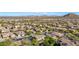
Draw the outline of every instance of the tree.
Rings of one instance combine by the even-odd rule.
[[[55,39],[51,37],[47,36],[46,35],[44,42],[42,43],[46,46],[54,46],[55,42]]]
[[[33,38],[31,43],[33,44],[31,45],[38,46],[39,44],[39,43],[36,38]]]

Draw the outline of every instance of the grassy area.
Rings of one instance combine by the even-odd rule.
[[[3,42],[0,42],[0,46],[8,46],[12,43],[8,40],[7,40]]]
[[[74,40],[79,40],[79,37],[78,37],[75,35],[71,33],[69,33],[65,35],[67,36],[67,37]]]

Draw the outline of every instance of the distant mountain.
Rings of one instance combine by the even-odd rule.
[[[73,13],[68,13],[70,14],[67,14],[63,16],[45,16],[47,15],[40,16],[36,15],[38,16],[0,16],[0,19],[6,19],[4,20],[8,19],[10,20],[13,19],[17,19],[15,20],[20,19],[79,19],[79,15],[77,15]]]
[[[79,17],[79,15],[78,15],[71,13],[63,16],[65,17],[69,17],[74,18],[75,17]]]

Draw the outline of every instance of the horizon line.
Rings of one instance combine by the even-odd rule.
[[[68,14],[72,14],[79,15],[79,12],[0,12],[0,17],[7,17],[11,16],[9,17],[18,16],[16,17],[21,16],[63,16]]]

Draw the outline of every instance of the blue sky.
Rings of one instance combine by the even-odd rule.
[[[44,15],[49,16],[55,15],[56,16],[62,16],[67,14],[70,13],[78,14],[79,16],[79,12],[0,12],[0,16],[40,16]]]

